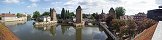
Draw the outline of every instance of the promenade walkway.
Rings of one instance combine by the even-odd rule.
[[[9,29],[2,24],[0,22],[0,40],[19,40]]]

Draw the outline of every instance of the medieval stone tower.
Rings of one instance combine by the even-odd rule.
[[[116,18],[116,13],[114,9],[112,8],[110,8],[109,12],[109,16],[113,16],[111,17]]]
[[[50,8],[50,13],[51,21],[57,21],[56,14],[56,12],[54,8]]]
[[[78,8],[76,10],[76,23],[81,23],[82,21],[82,9],[79,5]]]

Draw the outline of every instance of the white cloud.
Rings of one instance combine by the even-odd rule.
[[[43,0],[46,1],[52,1],[50,0]]]
[[[40,1],[38,0],[28,0],[34,3]]]
[[[156,2],[156,4],[162,5],[162,0],[155,0]]]
[[[21,0],[4,0],[3,2],[10,4],[17,3],[21,2],[19,1]]]
[[[75,12],[76,7],[79,5],[81,5],[82,9],[86,9],[82,11],[84,12],[82,13],[92,13],[96,12],[101,13],[102,8],[106,14],[107,13],[108,13],[109,10],[112,6],[115,10],[115,8],[121,6],[125,8],[126,10],[126,15],[138,14],[136,13],[141,12],[145,12],[146,14],[148,10],[150,10],[158,8],[159,5],[158,5],[155,3],[162,4],[162,2],[160,1],[156,2],[158,1],[152,0],[68,0],[68,2],[67,2],[63,5],[69,9],[73,9]]]
[[[38,6],[37,3],[37,2],[41,0],[28,0],[33,3],[31,3],[31,4],[26,7],[29,8],[33,8]]]
[[[37,7],[37,4],[35,3],[30,4],[32,5],[27,6],[27,8]]]

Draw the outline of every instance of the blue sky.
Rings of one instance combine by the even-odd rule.
[[[6,13],[10,11],[12,13],[24,13],[31,14],[35,11],[40,11],[40,13],[47,11],[49,11],[49,8],[55,8],[56,11],[59,15],[62,9],[63,8],[68,9],[73,12],[75,12],[75,8],[76,9],[78,5],[82,5],[81,6],[83,9],[83,13],[86,13],[87,14],[96,12],[101,13],[102,8],[106,14],[107,12],[108,14],[108,10],[112,7],[115,8],[121,6],[125,8],[126,10],[126,15],[130,15],[137,14],[139,12],[143,12],[147,13],[147,10],[155,9],[159,8],[157,7],[162,4],[162,0],[0,0],[0,13]]]

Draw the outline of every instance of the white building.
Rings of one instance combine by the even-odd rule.
[[[125,16],[120,16],[120,19],[125,20],[133,20],[134,16],[133,15],[127,16],[129,15],[123,15]]]
[[[9,22],[13,21],[11,22],[16,21],[27,21],[27,14],[21,14],[21,17],[17,17],[15,14],[7,13],[2,13],[0,16],[2,17],[1,20],[1,22]]]
[[[21,14],[20,13],[21,17],[17,17],[16,20],[17,21],[27,21],[27,14]]]
[[[11,21],[16,21],[16,15],[14,14],[6,13],[2,13],[1,15],[2,19],[1,20],[2,22]]]
[[[39,17],[37,21],[40,20],[42,20],[38,22],[47,22],[51,21],[51,17],[49,16],[42,16],[40,17]]]

